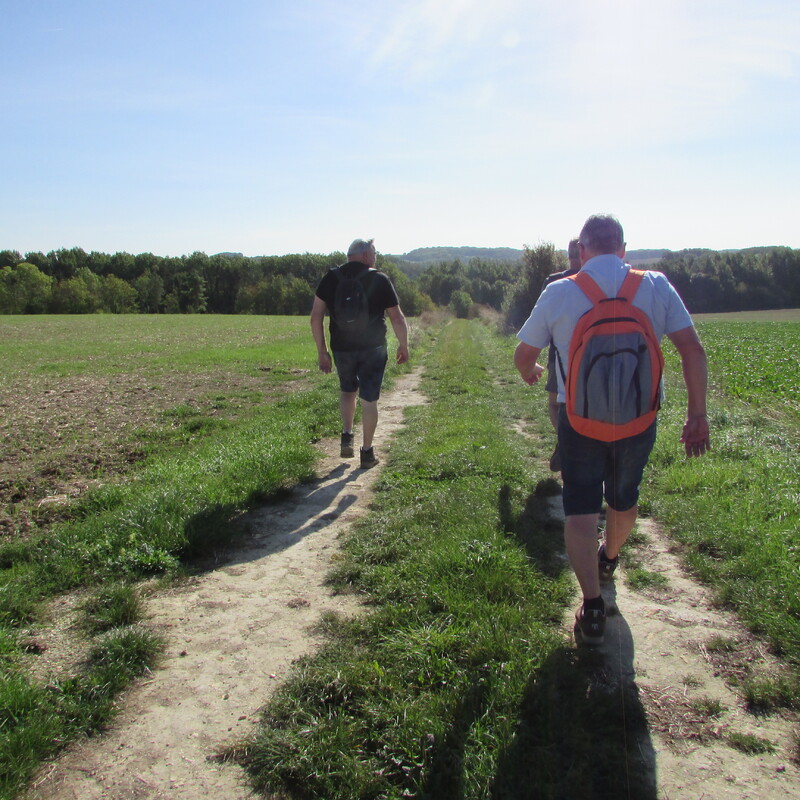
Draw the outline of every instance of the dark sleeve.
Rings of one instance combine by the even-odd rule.
[[[379,273],[381,277],[379,293],[382,309],[384,310],[391,307],[398,306],[400,302],[396,291],[389,277],[383,273]]]
[[[336,278],[331,269],[322,278],[316,290],[316,296],[325,302],[329,309],[332,307],[335,290]]]

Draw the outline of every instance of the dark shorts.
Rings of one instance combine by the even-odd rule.
[[[555,346],[551,343],[548,349],[547,376],[545,387],[546,391],[555,393],[558,389],[557,373],[556,371],[558,368],[556,360],[556,353]]]
[[[334,351],[333,356],[339,378],[341,392],[349,393],[358,391],[362,400],[368,402],[373,402],[379,400],[382,381],[388,359],[387,347],[385,346],[355,351]]]
[[[558,441],[562,470],[564,512],[566,516],[597,513],[601,511],[603,497],[610,508],[619,511],[626,511],[637,505],[643,473],[656,439],[656,422],[640,434],[616,442],[608,443],[589,438],[577,433],[568,422],[566,410],[562,405],[559,416]]]

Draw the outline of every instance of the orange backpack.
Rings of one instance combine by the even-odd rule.
[[[594,305],[579,319],[570,343],[568,364],[564,381],[566,393],[566,411],[571,425],[580,434],[605,442],[612,442],[641,433],[653,423],[660,405],[660,388],[664,362],[662,351],[648,316],[632,304],[645,272],[630,269],[616,297],[608,298],[589,274],[580,271],[571,277]]]

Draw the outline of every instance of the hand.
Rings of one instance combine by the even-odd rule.
[[[332,362],[330,354],[327,352],[318,354],[318,364],[319,368],[323,373],[328,374],[332,371]]]
[[[409,359],[409,352],[407,346],[399,345],[397,349],[397,353],[396,358],[397,364],[402,364],[406,363]]]
[[[697,457],[703,455],[710,447],[709,429],[708,420],[705,415],[688,415],[680,440],[684,444],[687,457]]]
[[[525,369],[525,371],[520,373],[524,381],[530,385],[534,385],[539,379],[544,371],[544,367],[537,363],[534,363],[529,369]]]

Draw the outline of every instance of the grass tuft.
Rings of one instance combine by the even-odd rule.
[[[135,586],[124,582],[113,582],[96,590],[84,603],[83,610],[85,617],[85,626],[91,633],[99,633],[114,628],[133,625],[141,620],[143,613],[144,605],[140,595]]]
[[[755,735],[735,732],[728,734],[727,741],[732,747],[740,751],[749,755],[756,755],[775,752],[776,748],[773,742]]]

